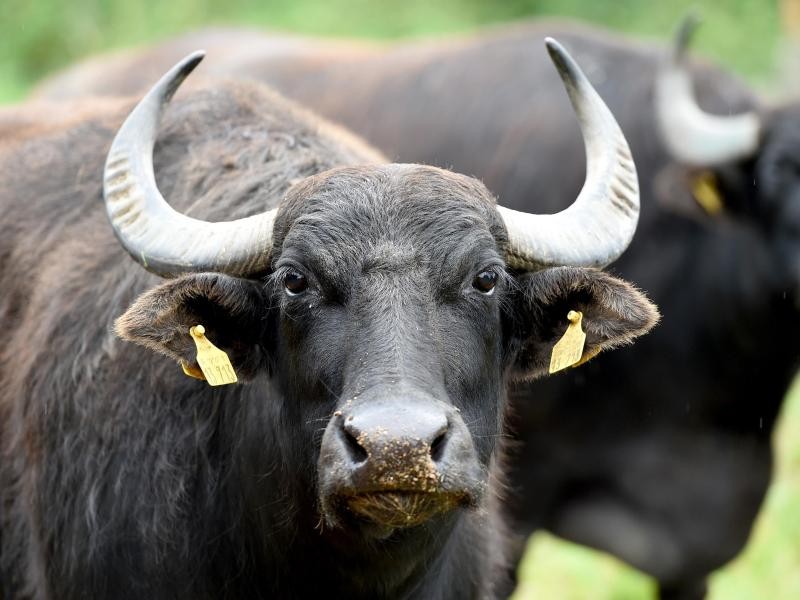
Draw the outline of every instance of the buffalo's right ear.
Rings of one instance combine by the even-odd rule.
[[[589,359],[601,351],[630,343],[637,337],[649,331],[660,319],[656,306],[631,284],[597,269],[569,267],[557,267],[522,275],[517,278],[516,297],[512,303],[514,316],[511,336],[517,340],[518,348],[511,375],[518,379],[532,379],[547,372],[554,346],[564,334],[569,323],[567,316],[572,309],[583,314],[582,327],[586,337],[581,362]]]
[[[190,275],[171,280],[142,294],[115,323],[115,330],[121,338],[143,346],[197,369],[195,344],[189,332],[190,327],[200,324],[204,326],[209,340],[227,353],[238,376],[242,379],[251,378],[265,363],[265,351],[263,347],[269,302],[266,290],[260,283],[219,274],[204,273]]]

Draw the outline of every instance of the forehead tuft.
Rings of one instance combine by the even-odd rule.
[[[412,164],[386,164],[335,168],[306,179],[293,190],[292,197],[286,199],[291,203],[318,202],[338,198],[364,199],[371,199],[388,208],[392,203],[437,199],[441,201],[457,202],[468,206],[495,207],[495,199],[485,186],[477,179],[435,167]]]
[[[276,248],[282,246],[288,235],[293,240],[302,236],[310,243],[339,245],[346,240],[361,244],[382,245],[388,241],[401,242],[403,247],[410,245],[423,248],[432,244],[447,245],[448,238],[454,243],[463,242],[465,234],[478,243],[482,237],[487,245],[500,246],[505,243],[505,231],[496,209],[495,199],[481,182],[476,179],[437,168],[419,165],[391,164],[387,165],[352,167],[333,169],[300,182],[288,192],[277,217],[274,231]]]

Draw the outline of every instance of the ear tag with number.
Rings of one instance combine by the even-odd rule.
[[[205,328],[201,325],[196,325],[189,330],[197,348],[196,360],[200,368],[200,373],[190,365],[182,364],[183,372],[192,377],[205,380],[212,386],[231,384],[237,382],[237,377],[226,353],[215,346],[205,337]]]
[[[551,374],[569,367],[575,365],[580,362],[582,357],[586,336],[581,327],[582,317],[582,313],[578,311],[569,311],[567,318],[569,322],[567,329],[562,337],[555,345],[552,352],[549,370]]]
[[[724,204],[716,182],[716,178],[713,172],[709,171],[703,171],[693,177],[691,184],[692,188],[692,194],[695,200],[709,216],[714,216],[722,212],[724,208]]]

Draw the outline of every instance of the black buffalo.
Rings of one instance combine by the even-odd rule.
[[[2,565],[4,598],[245,598],[336,597],[473,598],[499,595],[505,546],[495,502],[507,383],[546,372],[552,347],[566,329],[568,311],[581,310],[587,336],[583,356],[629,341],[654,325],[656,308],[629,285],[596,269],[619,256],[633,235],[638,213],[637,181],[625,140],[607,109],[569,57],[552,41],[548,44],[584,125],[590,170],[585,189],[566,213],[543,217],[500,208],[480,181],[434,167],[382,164],[381,157],[354,138],[255,84],[206,83],[173,103],[159,126],[164,107],[200,55],[183,60],[149,92],[120,127],[128,102],[20,109],[0,115],[0,277],[3,342],[0,369]],[[212,388],[183,374],[199,375],[190,329],[197,324],[227,353],[242,385]],[[159,186],[181,212],[167,206]]]
[[[800,111],[797,104],[765,108],[747,88],[718,68],[677,57],[686,68],[665,67],[666,49],[573,24],[527,23],[493,29],[480,35],[386,47],[263,36],[238,46],[230,32],[194,34],[214,45],[227,39],[228,61],[219,69],[269,81],[287,94],[348,125],[395,158],[445,165],[479,176],[506,206],[535,211],[562,208],[580,187],[585,170],[577,130],[545,61],[534,50],[546,32],[555,32],[580,59],[588,75],[618,117],[638,164],[644,200],[638,237],[615,269],[653,293],[664,314],[663,325],[634,350],[602,357],[574,373],[516,389],[511,427],[523,442],[512,465],[512,511],[526,533],[541,528],[612,553],[659,579],[662,597],[691,598],[703,596],[707,574],[733,558],[745,544],[769,483],[772,461],[770,438],[782,400],[799,363],[795,341],[800,325]],[[41,94],[67,94],[78,81],[98,92],[113,92],[124,66],[162,60],[187,40],[178,40],[147,51],[126,54],[69,72],[42,87]],[[693,84],[701,111],[686,91]],[[738,117],[716,120],[703,112]]]

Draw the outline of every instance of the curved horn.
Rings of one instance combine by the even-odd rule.
[[[169,206],[157,188],[154,175],[152,157],[158,127],[164,108],[185,78],[203,58],[204,52],[198,51],[185,58],[160,79],[129,115],[114,138],[105,164],[103,189],[107,213],[115,234],[128,253],[146,269],[166,278],[187,272],[214,271],[241,276],[266,271],[268,264],[275,210],[233,221],[213,223],[188,217],[177,212]]]
[[[661,136],[667,148],[676,160],[695,166],[711,166],[752,156],[758,147],[761,128],[760,119],[756,113],[750,112],[734,116],[719,116],[706,113],[698,105],[693,94],[690,71],[686,68],[685,58],[686,50],[700,19],[691,14],[683,20],[678,29],[675,41],[675,47],[669,59],[665,60],[655,81],[654,96],[656,117]]]
[[[548,37],[545,42],[551,58],[563,81],[581,127],[587,156],[586,179],[578,198],[566,209],[554,215],[534,215],[498,207],[508,231],[507,263],[514,268],[532,270],[561,265],[602,267],[616,260],[628,246],[636,229],[639,212],[639,190],[635,168],[627,142],[613,116],[573,59],[560,44]]]

